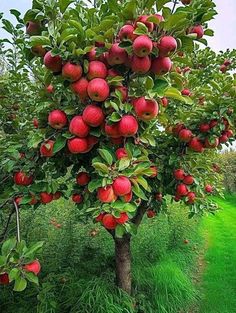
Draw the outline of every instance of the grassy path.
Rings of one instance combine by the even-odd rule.
[[[202,302],[200,304],[199,313],[236,313],[236,196],[228,196],[226,200],[218,199],[216,201],[223,210],[219,212],[216,216],[210,216],[204,219],[201,229],[207,243],[207,248],[205,256],[205,268],[202,277],[201,292],[203,296]]]

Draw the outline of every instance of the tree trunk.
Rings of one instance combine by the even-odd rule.
[[[116,270],[116,282],[117,286],[125,291],[129,294],[131,294],[131,262],[130,241],[130,236],[127,235],[122,238],[115,238],[115,248]]]

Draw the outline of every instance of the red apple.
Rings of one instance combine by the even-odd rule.
[[[57,200],[61,197],[62,193],[59,191],[58,191],[54,193],[53,196],[53,200]]]
[[[78,193],[72,195],[72,201],[78,204],[82,203],[83,199],[83,196],[80,194],[76,194]]]
[[[120,217],[118,218],[116,218],[116,222],[119,224],[125,224],[129,219],[129,218],[126,212],[122,212],[121,214],[120,212]]]
[[[228,130],[226,130],[225,133],[228,137],[229,138],[234,136],[234,134],[232,130],[230,129]]]
[[[232,65],[231,64],[232,62],[230,60],[226,59],[223,64],[226,66]]]
[[[213,128],[218,125],[218,121],[215,119],[214,119],[210,121],[209,126],[211,128]]]
[[[36,129],[39,127],[39,123],[37,118],[34,118],[33,120],[33,124]]]
[[[162,97],[164,98],[161,98],[161,103],[163,107],[167,107],[168,105],[168,99],[166,97]]]
[[[223,63],[220,67],[220,71],[223,73],[226,73],[227,69],[228,71],[227,65],[226,67]]]
[[[92,105],[87,105],[84,110],[82,115],[84,122],[90,126],[95,127],[97,127],[101,125],[104,121],[105,117],[103,112],[101,108],[95,105],[91,104]]]
[[[149,121],[155,118],[158,114],[159,109],[158,106],[157,102],[154,100],[146,99],[143,97],[142,97],[134,100],[133,103],[135,111],[136,114],[139,119],[145,121]]]
[[[51,85],[46,86],[46,91],[51,94],[52,92],[53,94],[55,90],[53,86],[54,85],[49,84]]]
[[[212,193],[213,191],[213,187],[212,186],[208,184],[208,185],[205,186],[205,191],[208,193]]]
[[[123,196],[131,192],[131,183],[129,179],[127,177],[123,176],[118,176],[113,182],[113,187],[114,193],[118,196]]]
[[[163,56],[167,56],[171,53],[175,51],[177,48],[177,42],[174,37],[170,36],[162,36],[158,44],[159,54],[159,55]]]
[[[119,86],[114,89],[120,91],[121,95],[121,101],[124,102],[127,100],[128,96],[128,88],[124,86]]]
[[[24,265],[23,268],[25,271],[35,273],[33,274],[38,275],[41,269],[41,266],[38,260],[35,260],[32,262]]]
[[[64,127],[67,123],[67,117],[64,111],[58,110],[54,110],[50,112],[48,118],[48,123],[52,128],[56,129],[60,129]]]
[[[125,26],[121,27],[120,32],[119,30],[118,36],[121,41],[126,40],[130,40],[132,41],[138,36],[133,33],[134,31],[134,27],[131,25],[123,25]]]
[[[58,55],[52,56],[51,52],[49,51],[45,54],[44,59],[44,64],[46,67],[47,68],[53,72],[55,72],[56,73],[61,71],[62,67],[62,60],[60,56]]]
[[[44,48],[40,45],[35,45],[35,46],[31,48],[31,52],[35,55],[39,57],[44,57],[47,52],[45,48]]]
[[[148,21],[148,18],[151,16],[149,15],[143,15],[139,17],[138,18],[135,23],[135,28],[139,25],[136,23],[140,22],[144,24],[145,24],[145,25],[148,29],[149,32],[152,32],[154,28],[154,24],[153,23]]]
[[[21,196],[18,197],[17,196],[14,200],[18,207],[20,205],[23,198],[24,197],[19,197]]]
[[[152,218],[156,216],[156,212],[150,209],[148,209],[147,212],[147,216],[148,218]]]
[[[204,143],[206,148],[216,148],[219,144],[219,139],[218,138],[214,138],[214,142],[210,142],[208,138],[206,138]]]
[[[131,64],[131,70],[136,73],[143,74],[147,73],[150,69],[151,65],[151,61],[149,56],[141,57],[139,57],[135,55],[132,57]]]
[[[188,189],[186,185],[181,183],[182,184],[177,185],[176,190],[177,195],[180,196],[186,196],[188,193]]]
[[[117,197],[114,192],[113,187],[111,185],[107,185],[109,186],[103,187],[98,188],[97,197],[101,202],[106,203],[110,203],[116,201]]]
[[[90,81],[91,80],[95,78],[106,78],[108,71],[107,73],[107,68],[105,64],[103,62],[94,60],[96,61],[91,61],[88,66],[88,70],[87,77]]]
[[[201,138],[195,137],[193,138],[192,138],[190,142],[188,144],[189,148],[196,152],[198,152],[202,153],[204,150],[204,146],[201,140],[199,139]]]
[[[133,194],[132,191],[131,192],[123,196],[122,199],[124,202],[128,203],[132,201]]]
[[[209,131],[210,129],[210,128],[209,124],[205,123],[204,123],[200,125],[199,128],[200,132],[204,133]]]
[[[158,174],[158,170],[156,166],[151,166],[150,169],[152,172],[151,176],[148,176],[151,178],[155,178]]]
[[[82,78],[75,82],[71,84],[71,89],[74,93],[78,95],[81,101],[84,101],[88,96],[87,90],[88,84],[89,83],[87,79],[83,77]]]
[[[177,124],[173,127],[172,131],[175,136],[178,136],[180,131],[183,129],[185,129],[185,128],[184,124],[179,123]]]
[[[79,80],[81,77],[83,72],[82,68],[80,64],[75,64],[68,62],[63,66],[62,71],[62,76],[67,79],[73,82]]]
[[[110,65],[112,66],[118,64],[123,64],[127,61],[128,55],[125,49],[120,47],[118,43],[114,43],[110,49],[107,56],[107,60],[109,64]]]
[[[159,56],[152,61],[151,70],[155,75],[163,75],[167,73],[171,70],[172,64],[172,63],[169,57],[163,57]]]
[[[110,69],[108,69],[108,76],[110,77],[114,77],[121,76],[119,72],[116,70],[112,68]]]
[[[89,148],[87,139],[85,138],[72,138],[67,141],[67,145],[69,150],[72,154],[85,153],[87,152],[88,148]]]
[[[186,5],[190,4],[192,0],[181,0],[182,4]]]
[[[186,175],[184,178],[183,183],[187,185],[192,185],[194,182],[194,178],[190,175]]]
[[[163,198],[162,193],[161,192],[157,192],[155,195],[155,199],[160,202],[162,202]]]
[[[152,50],[153,46],[152,40],[146,35],[143,35],[139,36],[134,40],[133,45],[132,44],[134,54],[138,56],[139,57],[144,57],[150,54]]]
[[[115,153],[118,160],[122,159],[123,158],[127,158],[128,156],[128,154],[125,148],[121,148],[117,149]]]
[[[180,140],[184,142],[188,142],[192,139],[193,135],[191,131],[187,129],[183,129],[179,132],[179,136],[178,134]]]
[[[185,173],[183,169],[178,169],[174,170],[174,173],[173,173],[176,180],[184,180],[185,177]]]
[[[118,123],[119,125],[119,134],[124,137],[131,137],[135,135],[137,133],[138,129],[138,123],[135,117],[131,115],[124,115]]]
[[[15,173],[13,179],[14,179],[14,183],[17,185],[28,186],[33,183],[33,177],[32,175],[28,176],[27,174],[22,171],[20,171]]]
[[[41,27],[39,22],[37,21],[28,21],[26,24],[26,33],[31,36],[40,35],[41,31]]]
[[[228,137],[226,133],[224,131],[219,138],[219,142],[222,143],[223,143],[227,142],[229,138]]]
[[[41,144],[40,151],[41,156],[49,157],[53,156],[53,149],[55,142],[52,140],[47,140],[47,141]]]
[[[93,100],[98,102],[102,102],[106,100],[109,96],[110,91],[108,83],[103,79],[101,78],[97,78],[93,79],[88,83],[87,90],[89,97]]]
[[[40,202],[44,204],[50,203],[53,199],[53,195],[52,193],[42,192],[40,194]]]
[[[188,192],[187,197],[188,198],[187,203],[189,204],[193,204],[195,200],[196,196],[197,195],[193,192]]]
[[[78,115],[73,117],[70,123],[69,128],[70,133],[74,135],[82,138],[87,137],[88,133],[89,135],[90,128],[84,121],[82,117],[83,116]]]
[[[8,285],[10,282],[8,273],[1,273],[0,276],[0,285]]]
[[[196,25],[190,28],[188,33],[191,34],[193,33],[196,34],[198,39],[202,38],[204,34],[204,31],[202,26],[200,25]]]
[[[111,143],[115,145],[120,145],[124,143],[124,137],[121,137],[113,138],[111,136],[110,141]]]
[[[90,180],[90,177],[87,172],[81,172],[77,175],[76,180],[77,184],[81,186],[84,186],[88,184]]]
[[[189,96],[189,98],[192,94],[190,90],[186,88],[182,90],[181,93],[183,96]]]
[[[105,214],[105,215],[102,220],[102,222],[103,226],[107,229],[112,230],[116,228],[117,224],[115,217],[111,214]]]
[[[96,222],[102,222],[103,217],[107,214],[103,212],[99,214],[95,219]]]
[[[110,125],[109,124],[105,124],[105,128],[104,129],[107,136],[113,138],[120,138],[121,136],[120,132],[119,131],[119,123],[115,123]]]

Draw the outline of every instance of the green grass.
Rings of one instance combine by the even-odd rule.
[[[180,205],[169,205],[170,215],[160,214],[156,219],[149,219],[145,218],[139,229],[138,234],[132,239],[133,267],[133,284],[134,288],[132,298],[114,286],[114,249],[112,237],[101,227],[91,223],[83,224],[77,221],[78,209],[70,203],[61,200],[46,206],[41,206],[34,214],[32,210],[22,212],[22,222],[23,227],[22,237],[28,241],[44,240],[45,243],[42,254],[38,256],[42,264],[42,271],[40,275],[40,287],[36,288],[32,284],[21,294],[13,293],[11,287],[1,288],[0,304],[1,310],[5,313],[17,312],[22,313],[32,312],[41,313],[159,313],[185,313],[196,301],[197,295],[191,279],[195,264],[198,241],[197,230],[198,220],[189,220],[187,216],[187,209]],[[58,229],[49,223],[53,217],[63,226]],[[95,228],[99,229],[98,236],[90,237],[90,231]],[[187,246],[183,242],[186,237],[190,241]]]
[[[202,290],[203,298],[199,312],[202,313],[236,313],[236,196],[226,196],[226,200],[220,199],[215,200],[222,209],[214,216],[209,216],[203,220],[201,230],[206,240],[205,268],[202,279]]]

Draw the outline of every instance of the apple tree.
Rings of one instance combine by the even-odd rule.
[[[116,285],[131,294],[131,260],[130,241],[146,213],[150,219],[166,208],[168,195],[172,197],[172,201],[184,201],[189,207],[190,217],[205,210],[213,212],[216,206],[207,199],[207,195],[221,190],[217,164],[213,163],[218,148],[234,139],[235,115],[234,111],[235,91],[235,79],[231,72],[235,67],[235,51],[217,55],[208,48],[203,49],[203,45],[207,45],[206,36],[213,36],[213,31],[208,28],[208,23],[216,14],[214,1],[208,0],[170,1],[166,0],[128,1],[98,0],[93,6],[71,0],[34,0],[32,7],[18,23],[26,25],[26,36],[22,35],[21,26],[18,27],[21,39],[17,44],[24,59],[21,72],[27,74],[27,94],[18,93],[24,97],[21,109],[26,121],[21,120],[15,134],[4,133],[3,143],[15,140],[14,150],[2,148],[1,166],[4,183],[1,193],[1,207],[13,206],[18,215],[21,209],[49,203],[62,197],[69,198],[78,206],[78,215],[83,222],[91,219],[105,227],[114,240],[116,264]],[[28,263],[23,264],[27,246],[18,251],[20,244],[15,242],[1,258],[0,270],[2,274],[17,282],[27,273],[38,274],[38,261],[34,259],[34,252],[42,246],[39,244],[30,249]],[[22,153],[20,160],[12,159],[12,152]]]

